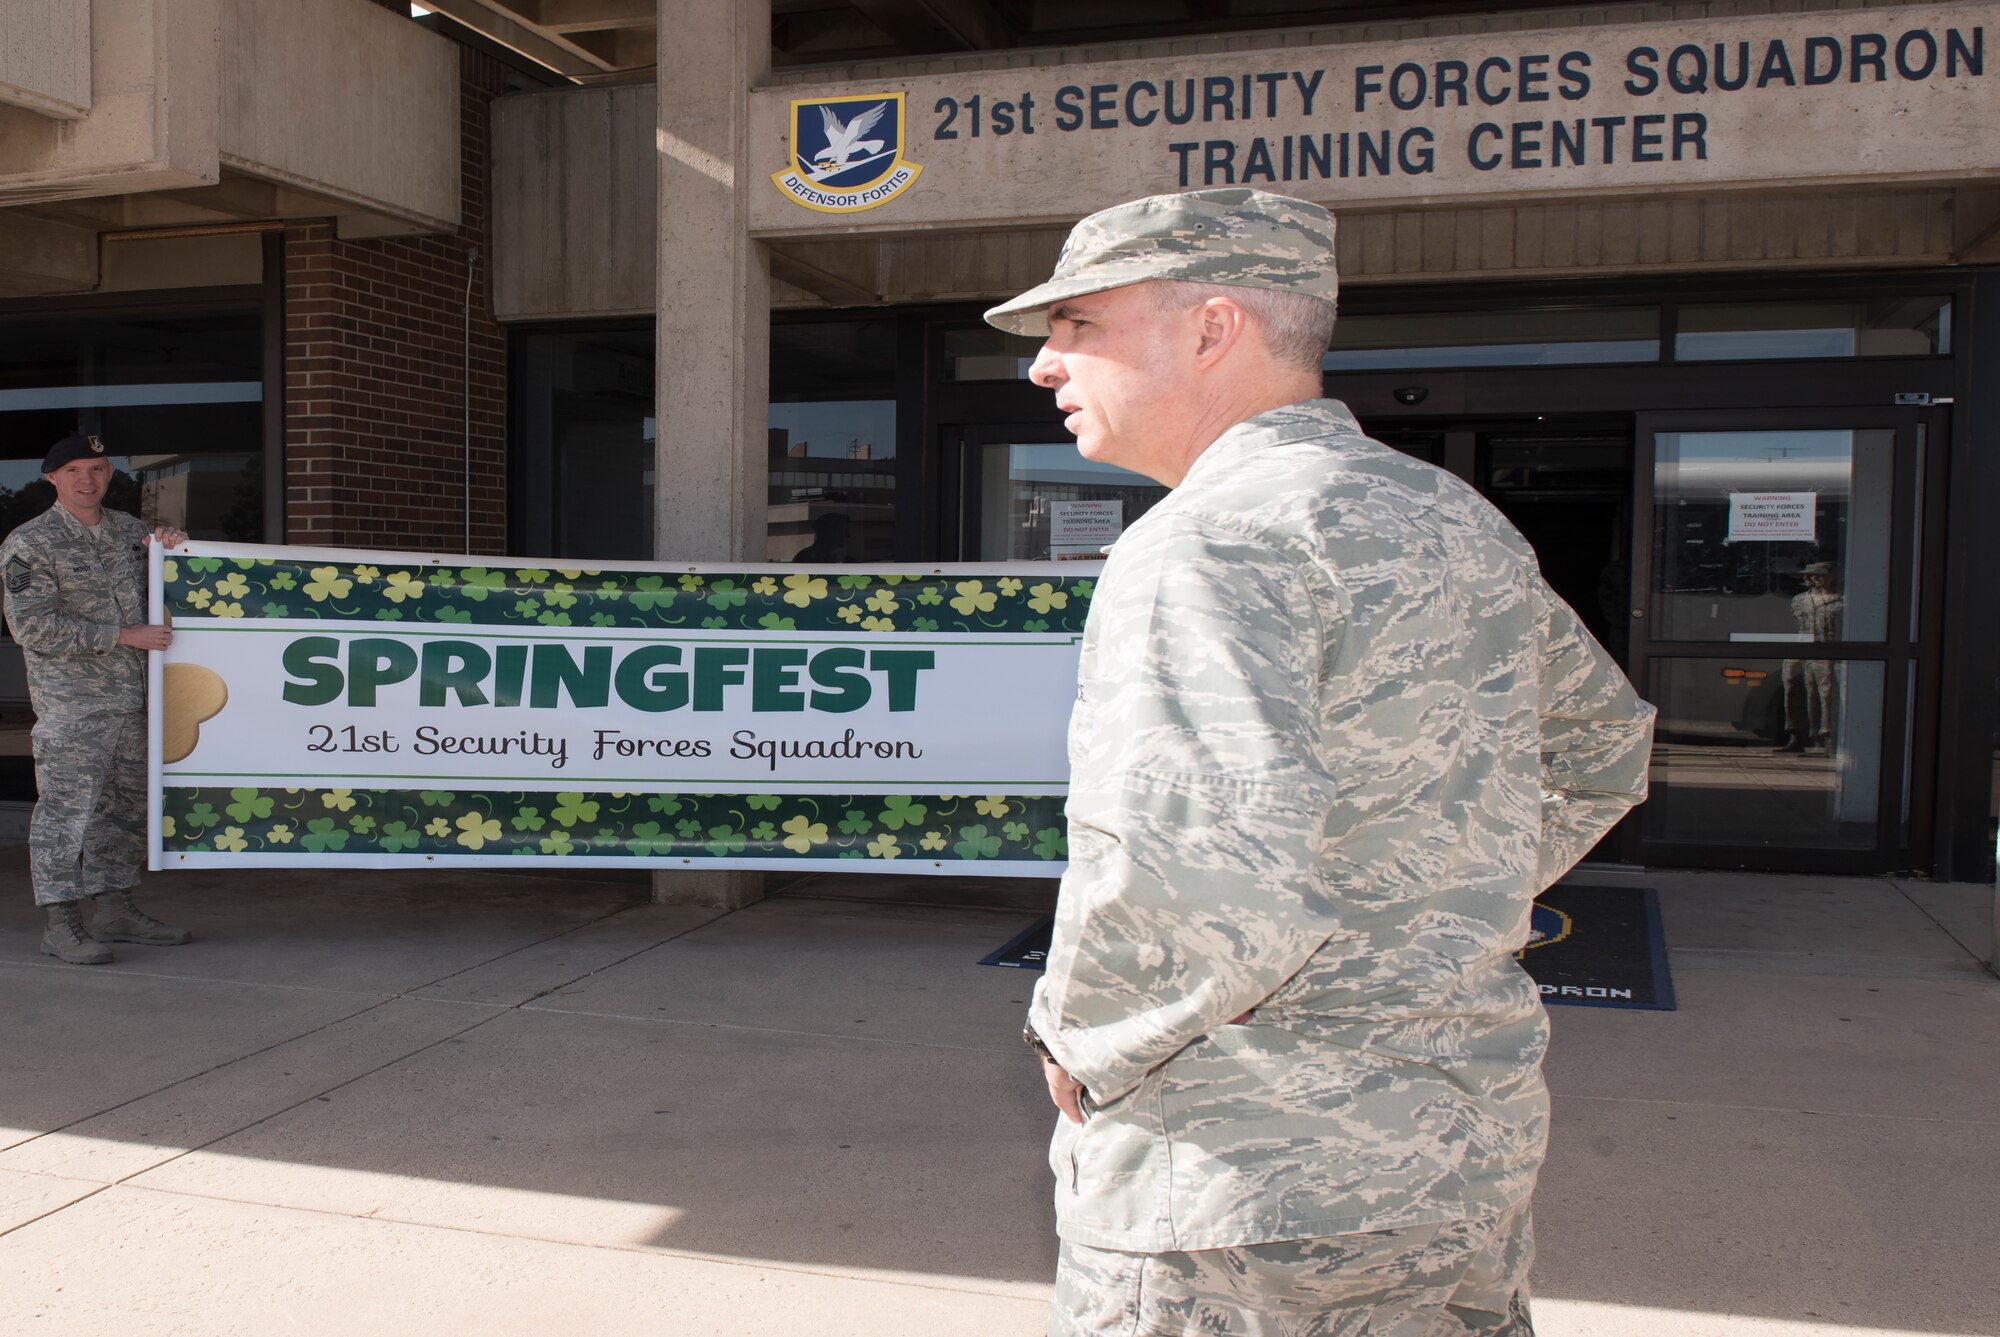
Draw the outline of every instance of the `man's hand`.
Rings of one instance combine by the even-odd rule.
[[[168,626],[153,624],[136,624],[120,628],[117,634],[117,645],[149,651],[164,650],[171,644],[172,632]]]
[[[157,543],[167,550],[175,548],[187,540],[188,536],[182,529],[160,524],[144,541],[150,543]]]
[[[1051,1100],[1061,1113],[1072,1122],[1080,1124],[1084,1122],[1081,1102],[1084,1096],[1084,1085],[1073,1078],[1058,1064],[1044,1057],[1041,1061]]]

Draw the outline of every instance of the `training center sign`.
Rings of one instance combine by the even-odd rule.
[[[664,868],[874,870],[1051,876],[1064,866],[1065,729],[1074,697],[1079,641],[1098,569],[1073,563],[816,569],[778,566],[552,565],[195,542],[153,557],[154,616],[171,618],[175,638],[152,682],[151,867],[584,865]]]

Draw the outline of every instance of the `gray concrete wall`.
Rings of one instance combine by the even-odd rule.
[[[87,116],[63,121],[17,106],[0,106],[0,205],[198,186],[218,181],[218,0],[91,0],[90,83],[95,90]]]
[[[369,0],[221,0],[223,8],[221,161],[244,173],[319,193],[363,211],[401,218],[429,231],[455,228],[460,218],[459,47]]]
[[[658,89],[648,85],[507,97],[494,103],[493,237],[495,307],[503,319],[549,319],[653,314],[656,295],[657,251],[654,226],[659,214],[656,133]]]
[[[7,0],[0,8],[0,101],[61,118],[81,117],[89,108],[91,100],[90,59],[90,0]]]

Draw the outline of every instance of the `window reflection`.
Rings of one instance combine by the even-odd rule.
[[[1872,300],[1793,303],[1693,304],[1680,307],[1674,357],[1682,361],[1762,359],[1793,359],[1939,355],[1951,352],[1951,303],[1937,296],[1916,295]]]
[[[1802,658],[1792,659],[1682,659],[1653,662],[1648,695],[1660,708],[1652,766],[1652,795],[1640,812],[1648,839],[1705,844],[1866,849],[1876,845],[1885,669],[1879,662]]]
[[[1099,560],[1104,547],[1167,493],[1167,489],[1141,475],[1114,466],[1084,459],[1073,442],[1056,443],[988,444],[980,447],[976,554],[979,560]]]
[[[1656,439],[1653,615],[1658,639],[1709,641],[1881,641],[1886,634],[1893,432],[1886,429],[1658,433]]]
[[[896,441],[896,402],[886,400],[773,403],[770,407],[768,560],[829,564],[893,560],[895,551]]]

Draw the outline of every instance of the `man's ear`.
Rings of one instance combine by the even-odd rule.
[[[1203,301],[1197,310],[1199,323],[1200,341],[1196,351],[1197,365],[1206,368],[1220,361],[1248,334],[1249,318],[1246,311],[1233,297],[1213,296]]]

